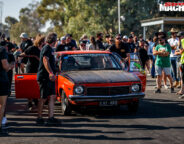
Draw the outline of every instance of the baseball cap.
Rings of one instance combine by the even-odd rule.
[[[25,33],[21,33],[20,38],[28,38],[28,35]]]
[[[129,38],[125,35],[124,34],[123,39],[127,39]]]
[[[66,37],[64,36],[59,39],[63,40],[66,40]]]

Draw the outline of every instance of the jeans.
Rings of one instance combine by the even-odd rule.
[[[172,72],[172,76],[174,81],[178,81],[177,70],[177,57],[171,57],[171,62]]]
[[[154,77],[155,77],[155,56],[153,56],[153,61],[151,71],[151,76]]]

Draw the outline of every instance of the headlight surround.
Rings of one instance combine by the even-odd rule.
[[[133,84],[131,88],[132,92],[139,92],[141,87],[140,86],[139,84]]]
[[[82,86],[76,86],[74,90],[75,94],[83,94],[84,92],[84,87]]]

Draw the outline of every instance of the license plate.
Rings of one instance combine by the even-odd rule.
[[[102,101],[98,104],[101,106],[116,106],[117,105],[117,101]]]

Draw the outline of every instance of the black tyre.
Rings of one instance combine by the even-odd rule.
[[[66,116],[67,116],[71,115],[72,111],[71,104],[69,102],[67,97],[66,96],[65,92],[63,90],[62,92],[62,96],[61,100],[62,100],[61,106],[63,114]]]
[[[135,101],[128,104],[128,111],[132,113],[137,113],[139,106],[139,101]]]

